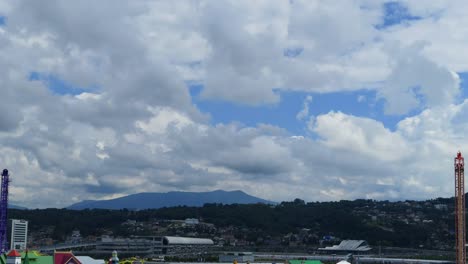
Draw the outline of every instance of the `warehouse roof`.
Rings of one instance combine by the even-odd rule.
[[[351,263],[345,260],[341,260],[341,261],[336,264],[349,264]]]
[[[204,238],[181,237],[180,237],[167,236],[163,237],[163,244],[167,245],[176,244],[183,244],[190,245],[188,244],[203,245],[212,245],[214,244],[213,240]]]
[[[320,250],[335,251],[367,251],[371,250],[371,249],[368,244],[365,240],[344,240],[338,245],[334,245],[330,247],[320,248]]]
[[[95,259],[89,256],[76,256],[77,259],[83,264],[105,264],[105,260],[101,259]]]

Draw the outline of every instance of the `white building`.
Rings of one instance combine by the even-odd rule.
[[[72,234],[69,240],[70,243],[80,243],[82,239],[81,235],[79,230],[74,230],[73,229]]]
[[[342,240],[340,244],[331,246],[332,247],[319,248],[319,250],[329,251],[356,252],[365,252],[371,250],[371,249],[368,244],[365,240]]]
[[[27,247],[28,224],[28,221],[25,220],[11,219],[10,222],[9,228],[10,248],[12,249],[21,250],[25,250]]]
[[[197,225],[199,224],[199,220],[195,218],[189,218],[185,219],[185,224],[188,225]]]
[[[163,252],[161,252],[165,255],[178,255],[187,254],[191,252],[201,252],[206,251],[215,245],[213,240],[205,238],[181,237],[165,236],[162,238]]]
[[[95,259],[88,256],[76,256],[76,257],[81,263],[82,264],[104,264],[106,263],[105,260],[101,259]]]

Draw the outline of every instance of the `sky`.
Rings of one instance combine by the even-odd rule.
[[[12,203],[31,208],[64,207],[86,199],[109,199],[142,192],[242,190],[252,195],[275,201],[288,201],[298,198],[308,201],[325,201],[361,199],[391,200],[424,199],[454,196],[453,161],[457,151],[468,152],[468,54],[468,21],[466,1],[421,0],[407,1],[351,0],[329,1],[273,0],[87,1],[42,1],[0,0],[0,166],[9,169],[11,178],[9,199]]]

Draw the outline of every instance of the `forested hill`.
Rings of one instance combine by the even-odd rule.
[[[124,208],[137,210],[150,209],[155,209],[165,207],[184,206],[202,206],[207,203],[238,204],[247,204],[256,203],[275,204],[274,202],[266,200],[253,196],[249,195],[244,192],[239,190],[233,191],[215,190],[217,191],[203,192],[178,192],[156,193],[139,193],[108,200],[86,200],[72,205],[66,208],[79,210],[84,209],[124,209]]]
[[[64,240],[75,229],[79,230],[83,236],[109,234],[114,236],[145,235],[184,235],[188,234],[207,237],[212,237],[230,234],[240,240],[258,244],[280,241],[285,244],[292,239],[307,244],[318,244],[324,236],[340,239],[367,239],[371,245],[382,245],[408,247],[419,247],[445,249],[450,249],[453,239],[453,199],[438,198],[434,200],[394,202],[365,200],[306,203],[300,199],[290,202],[283,202],[277,205],[253,204],[235,204],[231,205],[207,204],[201,207],[185,207],[185,206],[136,211],[128,210],[104,210],[100,209],[86,210],[49,209],[23,210],[9,209],[9,217],[30,220],[30,232],[43,232],[51,229],[51,237]],[[188,230],[174,226],[170,220],[183,220],[187,218],[196,218],[211,225],[204,225],[204,229]],[[129,229],[124,223],[133,220],[140,224],[138,228]]]

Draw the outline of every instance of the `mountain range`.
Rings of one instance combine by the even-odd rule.
[[[122,209],[126,208],[130,210],[155,209],[164,207],[185,206],[202,206],[207,203],[236,204],[253,204],[257,203],[272,204],[277,204],[274,202],[270,201],[246,194],[245,192],[239,190],[231,191],[215,190],[217,191],[205,192],[182,192],[176,191],[164,193],[142,193],[134,194],[114,199],[106,200],[86,200],[70,205],[67,209],[77,210],[88,209]]]
[[[9,203],[8,206],[9,209],[16,209],[23,210],[27,210],[28,208],[16,205]]]

